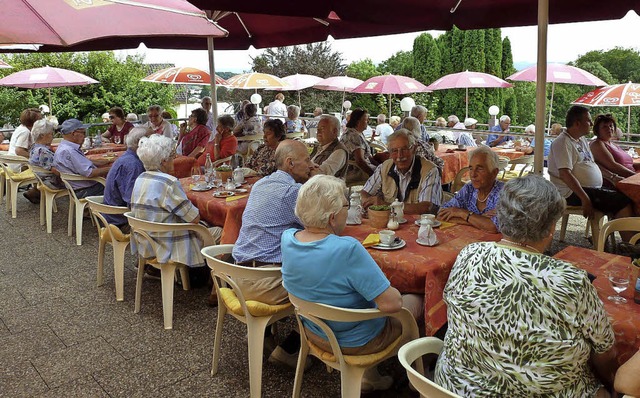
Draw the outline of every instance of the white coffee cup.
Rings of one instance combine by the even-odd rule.
[[[383,230],[378,232],[381,244],[386,245],[390,245],[394,242],[395,238],[395,232],[390,230]]]
[[[459,150],[463,150],[467,147],[463,144],[458,144],[458,148]]]
[[[420,219],[420,223],[423,224],[428,224],[433,225],[435,222],[435,218],[437,217],[433,214],[422,214]]]

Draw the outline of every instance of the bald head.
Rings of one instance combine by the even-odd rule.
[[[302,142],[288,139],[279,143],[275,153],[275,161],[278,169],[287,173],[293,177],[296,182],[300,183],[304,183],[310,178],[311,168],[311,162],[307,148]]]

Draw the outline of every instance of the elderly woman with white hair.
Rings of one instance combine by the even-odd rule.
[[[299,118],[301,108],[296,105],[288,105],[287,108],[286,131],[287,134],[296,133],[301,132],[306,134],[307,132],[306,126],[304,121]]]
[[[434,378],[438,384],[459,395],[467,397],[608,397],[601,384],[612,384],[615,368],[614,334],[601,301],[586,272],[569,263],[543,254],[552,240],[556,224],[565,209],[565,201],[553,184],[539,176],[530,175],[508,181],[499,197],[498,216],[504,238],[499,242],[483,242],[470,244],[461,250],[451,271],[443,294],[447,308],[448,328]]]
[[[456,193],[454,197],[440,207],[438,218],[442,220],[469,225],[493,233],[500,232],[500,226],[496,214],[496,208],[500,192],[505,183],[497,180],[499,169],[498,165],[499,161],[498,156],[486,146],[482,146],[469,152],[470,176],[471,181],[464,185],[460,191]]]
[[[385,313],[397,312],[404,306],[417,316],[422,312],[422,299],[416,295],[401,296],[400,292],[392,286],[379,267],[359,241],[351,237],[341,236],[346,224],[348,203],[344,195],[345,183],[336,177],[316,174],[299,189],[295,212],[305,229],[287,229],[281,237],[283,285],[288,292],[297,297],[314,302],[354,309],[376,308]],[[343,323],[329,322],[344,355],[363,355],[378,352],[399,337],[402,332],[400,322],[391,318],[380,318],[366,321]],[[375,367],[366,371],[362,383],[363,390],[388,389],[394,382],[390,376],[381,377]],[[308,339],[323,350],[331,352],[331,348],[326,336],[319,327],[303,319]]]
[[[163,223],[190,223],[197,224],[200,220],[199,210],[189,201],[178,179],[172,175],[176,153],[174,149],[174,141],[170,138],[161,135],[153,134],[152,136],[141,138],[138,145],[137,155],[142,162],[146,171],[139,175],[135,182],[131,195],[131,210],[134,217],[148,221]],[[203,243],[197,235],[190,231],[176,231],[174,232],[161,232],[150,234],[159,244],[161,248],[158,253],[154,253],[148,242],[138,242],[132,238],[132,252],[147,258],[158,257],[159,262],[164,263],[171,261],[187,265],[190,270],[190,281],[197,286],[205,284],[208,278],[209,273],[204,260],[200,252]],[[221,229],[217,228],[209,229],[218,241]]]
[[[403,121],[404,128],[411,133],[415,141],[416,155],[420,156],[434,163],[438,169],[440,175],[441,175],[444,167],[444,161],[440,158],[436,156],[434,148],[432,144],[421,139],[421,124],[419,120],[410,116]]]
[[[55,125],[44,119],[40,119],[35,122],[31,130],[31,136],[34,141],[34,145],[30,148],[29,163],[49,171],[51,173],[37,173],[44,184],[53,189],[63,189],[64,185],[59,176],[59,172],[53,167],[54,153],[51,147]],[[40,194],[35,187],[23,194],[27,199],[34,203],[38,203]]]

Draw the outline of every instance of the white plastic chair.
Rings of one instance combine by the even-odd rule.
[[[594,248],[598,248],[598,238],[600,231],[600,225],[603,223],[604,213],[595,210],[594,216],[589,218],[588,218],[585,230],[585,237],[587,237],[589,227],[591,227],[593,244]],[[562,215],[561,228],[559,240],[564,242],[569,215],[583,215],[583,210],[582,206],[566,206],[566,208]]]
[[[422,396],[430,398],[461,398],[460,396],[447,390],[430,380],[411,366],[415,362],[422,363],[422,356],[429,354],[440,354],[443,347],[443,341],[434,337],[424,337],[407,343],[401,347],[398,353],[398,358],[401,364],[405,369],[410,382]]]
[[[361,384],[363,375],[366,370],[377,365],[387,359],[395,356],[402,344],[419,337],[418,327],[415,320],[409,311],[403,307],[398,313],[387,314],[375,309],[350,309],[310,302],[289,294],[289,299],[294,306],[301,337],[301,344],[294,383],[293,398],[300,397],[302,380],[307,357],[310,354],[316,357],[329,367],[341,371],[341,398],[356,398],[361,396]],[[399,319],[402,325],[402,334],[393,342],[381,351],[376,353],[365,355],[344,355],[332,330],[324,321],[349,322],[356,322],[379,318],[392,317]],[[327,336],[333,352],[326,352],[308,340],[305,329],[301,318],[305,318],[319,327]],[[417,362],[419,372],[424,373],[422,362]]]
[[[173,313],[173,293],[175,273],[177,269],[181,275],[182,285],[184,290],[190,290],[188,271],[188,267],[184,264],[178,263],[171,261],[167,263],[158,263],[155,257],[146,259],[138,254],[138,271],[137,276],[134,313],[139,313],[141,305],[141,295],[142,283],[145,271],[144,268],[147,263],[161,271],[161,277],[163,309],[164,329],[172,329]],[[155,232],[188,231],[193,231],[203,240],[203,246],[211,246],[215,244],[214,238],[204,226],[198,224],[184,223],[160,223],[147,221],[134,217],[130,211],[124,214],[128,219],[131,230],[131,235],[137,238],[138,242],[142,239],[146,240],[151,246],[154,253],[158,252],[158,243],[148,234]]]
[[[52,233],[52,216],[53,212],[57,212],[57,208],[55,200],[58,198],[63,197],[68,195],[68,191],[66,188],[56,189],[51,188],[44,183],[39,174],[53,174],[50,171],[35,165],[29,164],[29,167],[35,176],[38,182],[38,188],[41,194],[40,207],[40,225],[46,225],[47,233]]]
[[[76,240],[76,245],[82,245],[82,237],[83,215],[85,207],[87,204],[86,198],[78,198],[73,188],[70,183],[70,181],[92,181],[100,183],[104,186],[106,182],[105,178],[101,177],[87,177],[74,174],[60,173],[60,176],[67,189],[69,196],[68,234],[68,236],[72,236],[74,216],[75,214]]]
[[[633,236],[629,243],[632,244],[636,244],[640,239],[640,217],[626,217],[612,220],[604,224],[600,230],[597,242],[597,251],[603,252],[605,248],[605,244],[608,236],[616,231],[633,231],[638,233]],[[615,237],[613,241],[615,242]]]
[[[245,300],[244,296],[235,281],[239,278],[253,280],[282,276],[280,268],[274,267],[251,268],[228,263],[219,258],[231,254],[234,245],[227,244],[223,245],[206,247],[201,250],[211,271],[218,299],[218,312],[215,335],[211,374],[215,375],[218,370],[223,323],[225,315],[229,314],[247,325],[248,333],[248,348],[250,391],[250,397],[261,397],[262,369],[262,360],[264,340],[264,332],[266,327],[283,318],[293,314],[293,306],[289,303],[278,305],[270,305],[252,300]]]
[[[27,170],[19,172],[14,171],[14,168],[20,168],[23,166],[28,164],[28,159],[21,156],[4,154],[0,156],[0,165],[3,169],[6,189],[6,211],[12,213],[12,218],[17,218],[17,199],[18,189],[20,186],[38,183],[36,178],[31,170]]]
[[[104,280],[104,256],[106,244],[111,243],[113,250],[113,261],[116,301],[124,301],[124,262],[126,249],[130,242],[130,234],[125,234],[115,225],[108,223],[103,214],[117,215],[118,214],[122,215],[129,211],[128,207],[124,206],[113,206],[104,204],[104,200],[103,196],[90,196],[85,198],[88,203],[98,234],[99,242],[98,261],[96,285],[102,287]]]

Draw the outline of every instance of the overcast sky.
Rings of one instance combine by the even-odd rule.
[[[552,25],[548,29],[548,61],[566,63],[591,50],[607,50],[617,46],[640,49],[640,16],[630,11],[622,20]],[[387,59],[396,52],[411,50],[414,38],[422,32],[357,39],[335,40],[330,39],[334,50],[341,52],[346,63],[369,58],[376,64]],[[511,40],[514,63],[521,68],[536,62],[537,52],[537,28],[534,26],[517,28],[502,28],[503,37],[508,36]],[[123,53],[144,53],[146,63],[172,63],[178,66],[190,66],[208,70],[207,51],[164,50],[140,48]],[[216,70],[221,71],[242,72],[251,69],[251,56],[259,55],[261,51],[252,48],[246,51],[215,51]],[[428,31],[435,37],[443,32],[437,31]]]

